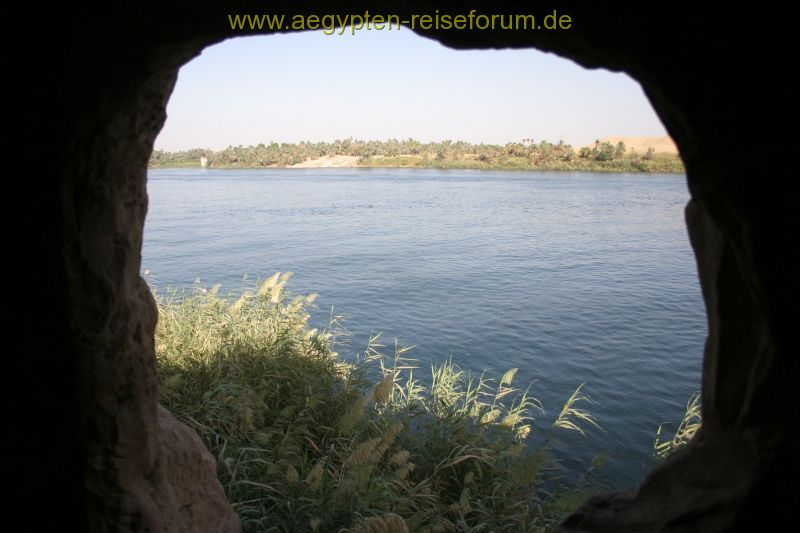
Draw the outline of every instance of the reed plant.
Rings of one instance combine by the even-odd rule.
[[[663,435],[665,424],[661,424],[658,428],[653,445],[655,456],[663,459],[683,448],[692,440],[702,426],[702,418],[700,396],[700,392],[695,392],[690,398],[687,404],[684,414],[678,424],[674,433],[671,437]]]
[[[197,432],[217,460],[219,477],[247,532],[406,532],[549,531],[592,490],[585,475],[568,485],[548,443],[553,432],[578,431],[597,422],[581,407],[589,401],[579,386],[554,421],[545,422],[541,404],[526,391],[514,387],[515,368],[496,378],[470,375],[449,359],[431,367],[429,376],[421,380],[419,365],[396,343],[388,351],[376,334],[362,353],[350,356],[338,353],[347,346],[342,316],[332,316],[328,328],[317,330],[308,326],[315,295],[291,296],[285,289],[291,273],[278,273],[245,291],[222,293],[218,284],[208,290],[197,283],[193,291],[154,292],[159,309],[156,348],[162,403]],[[542,435],[536,447],[529,445],[531,432]]]

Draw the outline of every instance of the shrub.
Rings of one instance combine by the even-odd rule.
[[[346,334],[337,316],[323,332],[308,328],[308,322],[315,295],[291,297],[285,290],[290,274],[277,274],[244,293],[221,295],[219,284],[209,290],[197,284],[193,292],[168,291],[164,296],[155,293],[159,309],[156,343],[162,402],[181,420],[196,430],[218,462],[218,475],[246,531],[547,531],[580,503],[591,487],[585,476],[569,488],[557,480],[561,474],[551,452],[549,434],[558,431],[581,431],[580,423],[596,425],[595,420],[578,406],[588,400],[579,386],[554,422],[544,425],[542,444],[534,449],[526,444],[541,403],[512,385],[516,369],[505,372],[498,380],[466,373],[450,360],[432,367],[428,382],[418,380],[407,349],[396,346],[388,357],[378,335],[371,338],[365,352],[347,363],[338,353]]]

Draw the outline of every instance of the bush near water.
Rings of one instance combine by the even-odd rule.
[[[591,492],[590,474],[603,460],[598,458],[579,479],[567,484],[552,451],[552,439],[558,431],[584,432],[581,426],[596,425],[594,418],[580,407],[589,400],[578,387],[552,422],[538,422],[544,415],[539,401],[513,385],[516,368],[495,379],[470,376],[450,360],[434,366],[424,381],[406,349],[395,346],[388,355],[376,335],[363,353],[346,361],[338,352],[347,345],[341,317],[332,316],[328,329],[317,331],[307,325],[316,295],[291,296],[285,289],[291,273],[279,273],[243,292],[222,294],[218,284],[210,289],[197,285],[193,291],[154,292],[159,308],[156,348],[162,404],[197,432],[218,462],[218,475],[247,532],[308,531],[390,532],[549,531]],[[531,431],[538,436],[536,447],[529,445]]]

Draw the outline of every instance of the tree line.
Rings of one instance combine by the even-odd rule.
[[[531,139],[499,145],[448,140],[424,143],[411,138],[406,140],[366,141],[349,138],[328,142],[272,143],[253,146],[230,146],[222,150],[197,149],[175,152],[156,150],[151,154],[150,167],[198,166],[201,157],[206,157],[209,167],[228,168],[251,168],[286,167],[327,156],[340,155],[358,157],[358,166],[454,168],[508,168],[552,170],[590,170],[684,172],[679,156],[672,154],[657,153],[651,148],[643,154],[627,150],[622,140],[616,145],[598,140],[591,146],[576,149],[562,141],[555,143],[545,141],[535,142]]]

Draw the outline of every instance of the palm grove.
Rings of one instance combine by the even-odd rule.
[[[358,158],[358,167],[394,167],[571,170],[631,172],[685,172],[682,162],[676,154],[657,153],[651,148],[641,153],[627,149],[622,141],[615,145],[597,140],[592,146],[576,149],[560,141],[556,144],[545,141],[535,142],[531,139],[500,145],[447,140],[439,142],[424,143],[410,138],[406,140],[366,141],[350,138],[331,142],[270,143],[253,146],[229,146],[223,150],[197,149],[176,152],[154,151],[150,159],[150,167],[182,167],[199,165],[200,158],[205,157],[210,167],[227,168],[249,168],[286,167],[327,156],[349,156]]]

